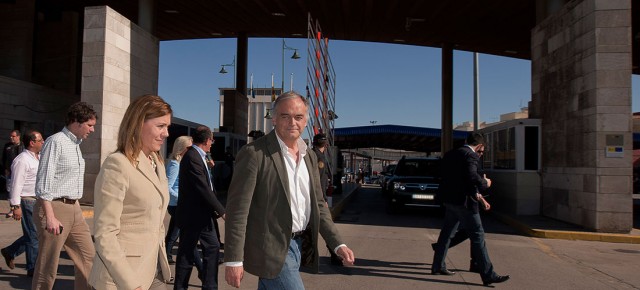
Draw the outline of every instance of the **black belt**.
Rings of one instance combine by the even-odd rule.
[[[58,201],[62,202],[66,204],[75,204],[77,200],[75,199],[73,199],[65,198],[64,197],[62,198],[53,199],[53,201]]]
[[[304,235],[304,231],[305,230],[291,233],[291,239],[296,239],[302,237],[303,233]]]

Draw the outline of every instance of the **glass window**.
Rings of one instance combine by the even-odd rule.
[[[510,128],[501,130],[494,132],[493,149],[493,157],[494,163],[493,169],[515,169],[515,159],[516,155],[515,148],[515,126]]]

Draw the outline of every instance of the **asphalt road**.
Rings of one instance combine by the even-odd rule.
[[[434,276],[429,274],[433,253],[429,245],[437,239],[442,220],[441,214],[421,208],[405,210],[398,214],[390,215],[386,213],[384,199],[380,196],[379,187],[365,185],[344,209],[336,223],[347,244],[356,253],[356,266],[347,268],[329,265],[328,252],[321,241],[321,265],[319,274],[301,273],[307,289],[464,289],[483,288],[479,274],[468,272],[469,260],[469,243],[465,242],[449,251],[447,262],[448,268],[457,272],[454,276]],[[502,275],[509,274],[512,279],[502,284],[493,284],[498,289],[640,289],[640,245],[632,244],[542,239],[523,236],[508,226],[486,215],[483,220],[487,232],[486,239],[490,256],[497,272]],[[9,271],[1,260],[0,289],[30,289],[30,279],[25,275],[23,255],[16,259],[17,268]],[[19,223],[3,219],[0,223],[0,246],[5,247],[20,234]],[[56,289],[72,289],[73,269],[71,261],[67,258],[62,258]],[[240,289],[257,289],[257,278],[247,274]],[[224,282],[224,268],[220,267],[219,289],[234,289]],[[194,270],[191,282],[196,290],[200,285]],[[166,289],[172,289],[172,285],[168,285]]]

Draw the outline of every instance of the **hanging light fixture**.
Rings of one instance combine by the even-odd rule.
[[[295,48],[294,53],[291,57],[293,59],[299,59],[301,58],[299,54],[298,53],[297,48],[296,50]]]
[[[236,82],[235,65],[235,55],[232,62],[233,63],[227,64],[222,64],[221,66],[221,70],[218,72],[221,74],[226,74],[227,72],[228,71],[224,68],[228,66],[229,66],[234,68],[233,79],[233,85],[235,88]]]
[[[284,93],[284,78],[285,68],[284,70],[285,62],[285,50],[293,50],[294,52],[294,54],[290,57],[293,59],[299,59],[301,58],[297,51],[297,49],[295,48],[290,47],[286,45],[284,38],[282,40],[282,64],[281,69],[282,67],[282,73],[281,77],[282,81],[282,87],[281,87]]]

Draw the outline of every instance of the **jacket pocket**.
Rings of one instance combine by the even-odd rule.
[[[142,244],[137,242],[125,240],[119,240],[120,245],[125,253],[126,259],[134,271],[137,271],[141,263],[142,258],[144,251],[145,246]]]

